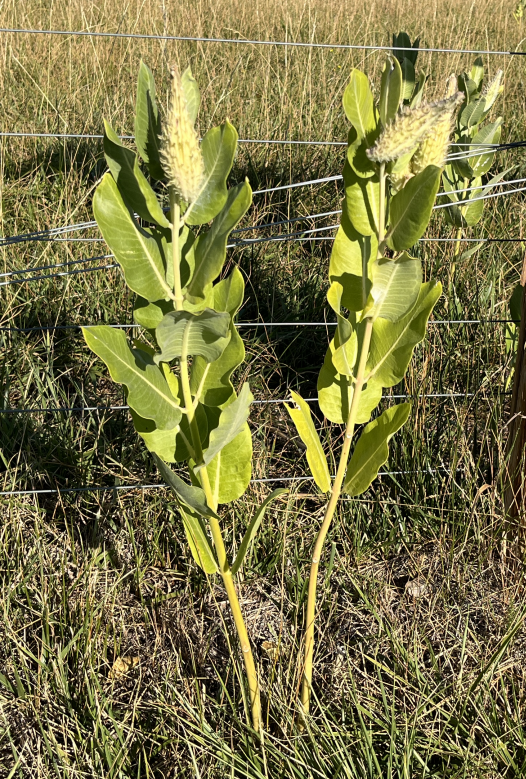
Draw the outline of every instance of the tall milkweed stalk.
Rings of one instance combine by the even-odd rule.
[[[218,282],[225,261],[227,238],[251,205],[251,189],[247,180],[228,190],[226,184],[236,150],[238,134],[229,121],[208,131],[200,144],[194,127],[201,99],[198,86],[189,69],[181,75],[172,70],[170,101],[164,124],[159,117],[153,75],[144,63],[140,63],[135,120],[135,137],[139,155],[123,145],[109,123],[105,121],[104,150],[109,169],[96,191],[92,208],[104,238],[120,265],[128,287],[135,293],[134,316],[142,334],[130,344],[124,331],[105,326],[83,327],[86,344],[105,362],[114,381],[124,385],[135,429],[152,453],[160,473],[174,493],[189,547],[196,562],[209,575],[220,573],[228,597],[243,656],[249,690],[252,725],[257,732],[261,727],[260,691],[256,667],[234,581],[270,501],[285,490],[277,490],[267,497],[250,522],[234,561],[228,561],[218,507],[239,498],[246,490],[251,477],[252,440],[247,422],[252,396],[247,382],[237,394],[232,383],[232,373],[244,359],[244,346],[234,322],[244,297],[244,279],[237,268]],[[169,201],[169,219],[141,166],[139,156],[150,179],[166,183]],[[187,463],[190,484],[170,468],[169,463]],[[208,224],[197,236],[193,228]]]
[[[381,399],[383,389],[394,386],[404,378],[415,346],[423,339],[430,314],[441,293],[441,285],[434,281],[423,282],[421,262],[407,252],[420,238],[427,227],[440,182],[454,114],[463,96],[458,92],[435,103],[404,106],[404,77],[398,60],[389,58],[383,72],[379,101],[376,107],[366,75],[354,69],[343,99],[344,110],[352,126],[343,174],[345,189],[341,223],[331,253],[327,299],[336,316],[337,327],[318,378],[318,398],[321,411],[330,422],[346,426],[335,478],[331,481],[327,460],[307,403],[295,392],[290,393],[294,404],[287,409],[306,447],[306,456],[315,483],[329,498],[312,553],[307,600],[301,701],[303,717],[309,712],[312,684],[318,571],[324,544],[342,493],[355,498],[369,487],[388,457],[388,441],[409,418],[410,403],[394,405],[369,422]],[[358,438],[357,427],[367,423]]]

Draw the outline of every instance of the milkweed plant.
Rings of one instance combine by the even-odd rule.
[[[245,292],[242,274],[237,268],[222,276],[228,237],[251,205],[251,188],[246,180],[229,189],[226,185],[236,150],[237,132],[228,121],[209,130],[200,143],[194,127],[200,101],[198,86],[188,68],[182,75],[172,70],[168,110],[161,119],[152,72],[141,62],[138,81],[135,123],[137,153],[123,145],[109,123],[105,123],[104,148],[108,169],[94,195],[94,214],[103,236],[119,264],[128,287],[135,293],[134,318],[140,329],[140,337],[130,342],[123,330],[102,325],[82,328],[87,345],[107,366],[114,381],[124,385],[134,427],[151,453],[162,477],[172,489],[193,559],[208,575],[219,574],[226,589],[245,664],[253,728],[261,731],[260,684],[234,581],[271,501],[286,491],[274,490],[251,518],[234,560],[228,560],[218,508],[243,496],[251,479],[252,442],[247,420],[253,398],[247,382],[237,394],[231,376],[244,359],[244,346],[234,322]],[[308,404],[294,391],[287,409],[306,448],[306,458],[317,487],[328,499],[312,554],[305,627],[301,713],[307,717],[312,689],[317,577],[323,546],[342,493],[354,498],[369,488],[388,456],[388,441],[409,418],[410,403],[396,404],[371,419],[385,390],[403,380],[416,345],[424,338],[428,320],[442,288],[435,280],[423,281],[421,262],[408,252],[426,230],[442,175],[456,108],[465,97],[457,91],[432,104],[409,99],[399,59],[390,56],[384,66],[377,105],[366,76],[354,69],[342,101],[351,125],[344,174],[345,193],[342,218],[330,258],[327,300],[338,322],[318,378],[318,405],[328,422],[346,426],[334,480]],[[151,183],[162,182],[160,199]],[[167,196],[170,209],[162,208]]]

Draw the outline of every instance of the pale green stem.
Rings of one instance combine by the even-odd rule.
[[[245,623],[243,617],[228,560],[219,522],[216,518],[211,517],[209,522],[221,574],[226,591],[241,646],[247,677],[250,695],[252,722],[254,728],[259,734],[261,727],[261,709],[259,687],[256,668]],[[180,362],[180,379],[185,408],[190,428],[196,464],[203,465],[203,454],[199,430],[195,414],[196,407],[192,398],[188,367],[188,337],[189,329],[187,328],[183,337]],[[171,189],[170,196],[171,201],[174,289],[176,310],[183,310],[184,300],[181,287],[179,245],[180,211],[175,194]],[[200,480],[209,507],[217,512],[217,502],[212,490],[206,466],[199,469]]]
[[[311,560],[307,604],[304,657],[304,671],[301,698],[303,716],[307,715],[309,711],[312,683],[317,581],[319,565],[325,539],[331,524],[341,493],[349,458],[351,444],[354,432],[361,393],[365,378],[365,372],[373,326],[373,319],[366,316],[364,333],[346,429],[338,467],[322,524],[315,543]],[[385,165],[381,163],[379,171],[380,197],[378,220],[379,230],[379,257],[385,234],[385,192],[386,186]]]
[[[184,298],[182,293],[180,269],[180,249],[179,245],[180,221],[180,205],[175,191],[172,186],[170,189],[170,201],[172,228],[172,257],[174,288],[174,299],[176,310],[181,311],[183,307]]]

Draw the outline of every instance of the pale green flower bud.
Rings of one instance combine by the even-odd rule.
[[[425,139],[419,145],[412,159],[411,164],[412,172],[416,175],[425,169],[428,165],[434,165],[441,168],[445,165],[448,147],[453,126],[453,119],[457,106],[463,101],[464,97],[463,92],[457,92],[448,99],[448,108],[438,120],[433,127]]]
[[[167,178],[168,185],[174,188],[184,202],[190,203],[194,201],[198,194],[204,175],[204,165],[198,138],[188,112],[182,84],[178,71],[174,68],[171,72],[171,91],[168,111],[163,127],[160,155],[163,168]]]
[[[424,104],[418,108],[412,110],[405,107],[385,129],[374,146],[366,151],[367,155],[372,161],[379,163],[385,163],[396,159],[410,152],[422,142],[442,119],[447,116],[449,122],[452,112],[458,103],[458,97],[455,95],[436,102]]]

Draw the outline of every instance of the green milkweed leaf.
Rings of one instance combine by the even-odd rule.
[[[291,391],[291,397],[297,408],[292,407],[287,404],[285,406],[294,424],[301,439],[307,448],[306,455],[310,470],[316,484],[323,493],[328,492],[331,488],[331,481],[327,461],[320,439],[313,422],[310,409],[307,403],[298,393]]]
[[[344,110],[348,119],[356,130],[359,138],[363,138],[372,130],[376,129],[376,124],[373,97],[367,76],[357,69],[353,69],[351,73],[350,81],[344,92],[343,101]]]
[[[367,314],[375,319],[379,317],[395,322],[402,318],[414,305],[419,294],[422,281],[422,270],[420,260],[410,256],[405,252],[393,260],[383,257],[372,264],[372,286],[370,294],[375,304]]]
[[[387,236],[387,242],[390,248],[399,251],[411,248],[422,236],[428,224],[440,181],[441,169],[436,166],[430,165],[407,182],[404,188],[393,197],[390,207],[390,229]]]
[[[164,173],[161,165],[159,152],[160,148],[161,123],[156,100],[155,82],[152,73],[145,63],[141,61],[138,79],[135,122],[135,141],[140,154],[147,166],[151,176],[158,180],[164,180]]]
[[[178,500],[201,516],[218,518],[216,512],[208,506],[204,492],[200,487],[189,485],[184,481],[155,453],[151,454],[162,477],[175,494]]]
[[[271,493],[263,502],[252,519],[246,531],[231,569],[232,575],[235,575],[239,570],[245,558],[251,543],[254,539],[263,519],[269,504],[282,495],[286,494],[289,490],[282,488],[278,488]]]
[[[199,87],[197,81],[193,76],[190,67],[187,67],[181,77],[181,82],[185,99],[186,109],[193,125],[195,123],[199,110],[201,97]]]
[[[377,175],[369,178],[359,177],[346,160],[343,173],[345,188],[345,199],[344,203],[347,215],[354,228],[363,236],[378,235],[379,205],[380,201],[379,192],[379,180]]]
[[[353,498],[363,493],[377,476],[380,468],[388,459],[388,443],[390,439],[406,422],[411,408],[411,404],[406,403],[396,405],[388,409],[365,427],[356,445],[347,470],[343,490]]]
[[[217,504],[226,504],[236,500],[244,494],[250,481],[252,473],[252,439],[249,427],[245,422],[237,436],[219,451],[207,466],[207,471],[214,498]],[[211,430],[215,429],[220,418],[221,410],[210,406],[203,407],[207,414],[209,426]]]
[[[344,424],[348,419],[353,390],[353,379],[338,372],[333,362],[335,347],[334,341],[332,341],[326,354],[324,362],[319,374],[317,386],[320,409],[328,420],[337,424]],[[368,422],[372,412],[381,400],[382,394],[382,388],[381,384],[372,380],[367,383],[360,394],[356,423],[361,424]]]
[[[473,147],[470,147],[470,152],[476,152],[478,149],[475,144],[488,144],[499,143],[501,135],[501,131],[502,117],[499,117],[495,122],[489,123],[480,129],[473,138]],[[476,156],[470,157],[469,162],[475,176],[479,177],[488,172],[493,163],[495,155],[494,151],[488,150],[488,152]]]
[[[230,337],[229,329],[230,319],[229,314],[206,308],[203,312],[197,314],[185,311],[172,311],[165,315],[156,329],[156,339],[162,353],[154,355],[154,362],[168,362],[175,358],[199,355],[205,358],[209,362],[216,360],[223,352]]]
[[[140,169],[137,156],[134,152],[124,146],[110,124],[104,119],[104,150],[106,161],[124,201],[128,208],[134,211],[144,220],[155,223],[162,227],[170,227],[170,223],[164,214],[156,195]]]
[[[235,392],[231,380],[232,372],[243,362],[245,355],[245,350],[243,342],[234,323],[233,318],[242,305],[244,293],[244,283],[242,275],[238,268],[234,268],[231,274],[213,287],[213,300],[210,305],[217,311],[227,311],[232,318],[229,325],[230,339],[220,358],[209,364],[204,358],[197,356],[193,358],[190,385],[192,393],[198,396],[203,403],[210,406],[223,406]]]
[[[165,280],[165,268],[158,244],[154,238],[137,224],[125,203],[111,174],[107,172],[97,188],[93,200],[93,208],[96,220],[104,238],[122,268],[127,285],[133,291],[150,301],[168,299],[171,295],[171,290]]]
[[[352,225],[345,211],[342,214],[341,223],[336,235],[331,254],[329,268],[329,277],[331,282],[338,282],[344,287],[340,304],[351,311],[361,311],[365,306],[371,285],[370,274],[371,263],[377,258],[378,244],[376,235],[364,236],[360,235]]]
[[[405,52],[406,56],[402,60],[401,67],[403,82],[402,99],[403,97],[404,102],[411,100],[415,86],[416,79],[414,63],[408,58],[408,52]]]
[[[173,301],[168,301],[162,300],[153,302],[149,302],[140,296],[135,296],[133,312],[136,323],[147,330],[154,331],[165,315],[174,310]]]
[[[193,304],[205,297],[207,288],[217,277],[220,273],[226,257],[226,243],[231,230],[235,227],[246,212],[252,200],[252,193],[248,180],[229,190],[227,199],[222,210],[215,218],[209,230],[205,233],[199,236],[195,244],[195,266],[192,278],[187,288],[187,296]]]
[[[182,411],[177,401],[173,396],[163,373],[153,361],[152,357],[143,350],[133,349],[129,346],[125,333],[121,330],[105,326],[82,327],[84,339],[91,350],[105,362],[114,381],[125,385],[128,391],[127,398],[129,406],[142,417],[153,420],[159,429],[168,430],[176,426],[181,419]]]
[[[149,451],[154,452],[164,461],[170,463],[187,461],[195,456],[193,448],[192,436],[187,416],[183,415],[178,425],[171,429],[165,430],[159,429],[152,420],[142,418],[131,409],[131,414],[136,432],[140,435]],[[206,443],[208,432],[208,420],[202,405],[198,404],[195,413],[195,417],[202,447]]]
[[[204,572],[210,575],[219,572],[219,567],[203,522],[198,513],[192,511],[181,503],[179,503],[179,509],[190,550],[195,562],[201,567]]]
[[[378,106],[379,110],[380,118],[384,126],[396,116],[402,99],[403,83],[402,71],[398,59],[394,58],[388,57],[384,65],[381,81],[380,97]]]
[[[394,323],[379,318],[374,322],[371,340],[369,356],[366,367],[366,378],[387,388],[393,386],[403,379],[411,358],[414,348],[424,337],[428,319],[434,306],[441,294],[442,288],[441,283],[429,282],[422,285],[418,298],[413,308],[401,319]]]
[[[208,447],[203,453],[203,462],[197,465],[194,470],[197,474],[203,467],[208,465],[225,446],[234,440],[246,423],[249,413],[250,405],[253,400],[253,396],[250,390],[248,383],[245,382],[238,397],[222,410],[217,427],[211,430],[210,434]]]
[[[201,144],[201,152],[203,156],[205,174],[196,198],[189,206],[184,215],[185,223],[193,225],[204,224],[214,219],[224,206],[227,199],[227,191],[226,182],[232,166],[236,151],[238,136],[237,131],[227,120],[222,126],[211,128],[206,134]]]

